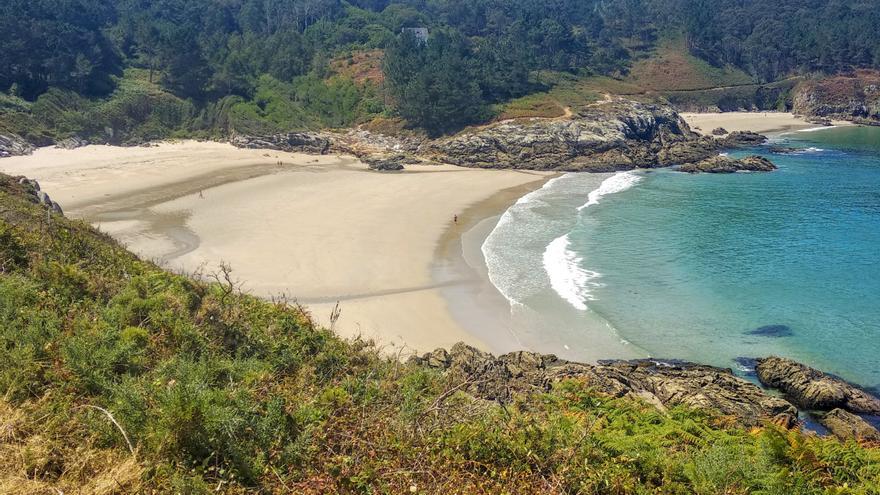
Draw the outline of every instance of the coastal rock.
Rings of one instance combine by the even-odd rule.
[[[764,135],[749,131],[735,131],[719,141],[722,147],[727,148],[747,147],[756,146],[767,142],[768,138]]]
[[[880,442],[880,432],[866,421],[860,417],[856,415],[839,408],[836,408],[820,417],[819,422],[829,430],[834,435],[842,440],[856,440],[862,442]]]
[[[868,70],[858,70],[851,73],[804,81],[795,88],[792,96],[793,110],[796,114],[818,119],[819,125],[823,125],[831,119],[847,120],[862,124],[873,125],[880,125],[880,71]]]
[[[509,402],[514,394],[546,392],[557,382],[566,379],[581,379],[599,392],[615,397],[634,397],[654,405],[661,410],[676,405],[685,405],[733,417],[744,426],[753,426],[768,420],[791,428],[797,424],[797,410],[786,400],[768,395],[755,385],[736,376],[729,370],[683,362],[664,362],[651,360],[611,361],[593,365],[564,361],[555,356],[520,351],[497,357],[459,342],[448,353],[441,349],[411,360],[415,363],[446,371],[458,381],[467,385],[467,391],[477,397],[502,402]]]
[[[74,136],[57,142],[55,146],[57,148],[70,150],[86,146],[90,144],[88,141],[82,138]]]
[[[21,137],[15,134],[0,134],[0,157],[19,156],[32,154],[34,150],[33,146]]]
[[[800,151],[800,149],[792,147],[784,146],[771,146],[767,149],[772,153],[777,154],[787,154],[794,153]]]
[[[518,120],[499,123],[467,130],[457,135],[426,143],[420,151],[438,161],[469,167],[490,168],[515,168],[575,171],[604,171],[663,166],[706,158],[717,151],[717,146],[711,138],[703,139],[693,132],[671,107],[663,105],[653,105],[618,99],[585,108],[571,118]]]
[[[757,172],[766,172],[776,170],[777,167],[771,162],[765,158],[758,156],[751,156],[741,159],[735,159],[725,156],[716,156],[696,163],[686,164],[678,168],[679,171],[689,173],[733,173],[742,171]]]
[[[15,177],[13,182],[19,186],[17,193],[21,194],[31,202],[35,204],[39,204],[44,205],[57,214],[63,215],[63,210],[59,204],[51,199],[47,193],[41,190],[40,185],[36,180],[29,179],[26,177]]]
[[[320,133],[297,132],[293,133],[277,134],[270,136],[258,137],[242,135],[236,135],[231,138],[230,143],[239,148],[258,149],[269,149],[288,152],[301,152],[317,154],[326,154],[331,146],[331,141],[328,136]]]
[[[722,136],[728,134],[728,131],[722,127],[714,128],[711,132],[712,135],[717,136]]]
[[[815,410],[828,410],[840,408],[853,413],[862,414],[880,415],[880,399],[840,379],[789,359],[777,357],[757,359],[756,372],[761,383],[780,390],[796,404],[806,409]]]

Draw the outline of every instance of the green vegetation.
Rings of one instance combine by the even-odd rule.
[[[795,75],[880,67],[879,9],[869,0],[846,1],[784,0],[775,2],[706,0],[517,0],[501,2],[490,0],[237,0],[8,0],[0,8],[0,129],[20,131],[39,145],[74,132],[124,143],[159,137],[224,135],[231,130],[288,130],[346,126],[380,117],[403,117],[411,125],[437,135],[496,117],[553,115],[557,81],[576,105],[588,99],[594,81],[618,81],[611,87],[636,87],[628,93],[702,90],[776,81]],[[61,125],[26,107],[54,90],[71,100]],[[417,26],[429,30],[428,42],[416,42],[400,32]],[[143,109],[144,102],[164,107],[158,114]],[[119,108],[110,108],[112,100],[124,100]]]
[[[45,213],[12,178],[0,175],[0,492],[10,494],[79,493],[523,493],[871,494],[880,491],[880,450],[781,430],[771,425],[750,432],[734,427],[729,419],[677,407],[665,413],[634,400],[605,398],[575,380],[558,385],[550,393],[518,399],[505,407],[465,395],[454,380],[429,369],[383,357],[369,342],[343,342],[312,322],[305,308],[242,295],[228,269],[194,278],[172,274],[140,260],[88,225]]]

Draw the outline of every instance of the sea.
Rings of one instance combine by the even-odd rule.
[[[554,178],[507,210],[481,246],[490,280],[510,305],[510,336],[518,346],[580,360],[647,357],[684,360],[731,368],[747,377],[753,370],[753,358],[771,355],[787,356],[869,388],[880,386],[880,127],[833,127],[775,136],[768,145],[737,151],[733,155],[758,154],[769,158],[780,167],[776,172],[690,175],[670,169],[640,170],[601,175],[569,174]]]

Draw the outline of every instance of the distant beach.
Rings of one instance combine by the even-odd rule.
[[[463,341],[482,348],[490,347],[478,336],[465,331],[451,315],[440,289],[455,291],[473,284],[474,279],[457,277],[438,284],[433,273],[439,258],[456,249],[458,238],[487,217],[497,216],[521,196],[539,187],[553,174],[529,171],[468,169],[444,165],[415,165],[400,173],[374,173],[354,157],[327,155],[318,156],[236,148],[222,143],[187,141],[132,148],[90,146],[73,150],[42,148],[30,156],[4,159],[0,164],[2,172],[35,178],[65,209],[68,216],[90,221],[144,257],[179,270],[213,272],[221,261],[228,263],[246,291],[266,298],[284,295],[306,305],[318,321],[326,325],[337,300],[342,312],[333,329],[343,336],[372,338],[393,352],[402,348],[424,352]]]
[[[680,113],[682,117],[694,131],[706,135],[711,135],[713,130],[720,127],[729,132],[744,131],[750,131],[762,134],[777,134],[815,128],[817,124],[809,122],[804,118],[787,112],[743,112],[703,113]],[[854,125],[846,121],[832,121],[833,126]]]

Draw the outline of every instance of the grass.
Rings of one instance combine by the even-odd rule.
[[[868,494],[880,491],[880,450],[781,430],[771,425],[750,431],[730,426],[730,420],[679,407],[663,413],[640,401],[602,396],[576,380],[559,384],[549,393],[519,398],[505,407],[455,391],[460,384],[432,370],[386,358],[368,341],[343,341],[313,323],[307,310],[293,303],[263,301],[238,292],[227,271],[194,277],[170,273],[139,259],[86,224],[51,215],[27,199],[18,182],[0,174],[0,493],[28,495],[48,493],[232,493],[469,493]]]
[[[701,59],[689,54],[683,38],[669,38],[661,41],[650,56],[634,62],[626,81],[646,90],[657,92],[692,90],[747,85],[756,83],[753,78],[741,70],[731,66],[716,67]]]

